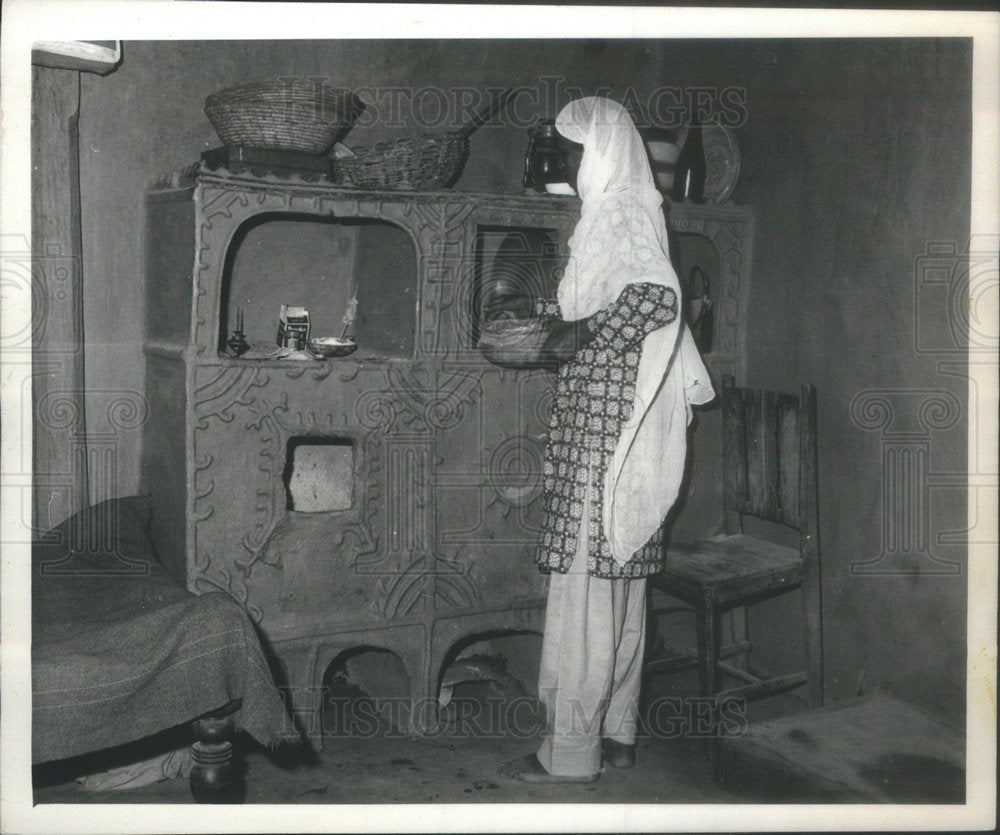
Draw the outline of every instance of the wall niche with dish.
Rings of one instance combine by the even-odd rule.
[[[396,224],[373,218],[319,218],[315,216],[284,213],[268,213],[252,217],[237,230],[226,253],[220,309],[218,352],[233,357],[232,336],[240,331],[248,348],[239,357],[246,359],[273,357],[280,347],[278,335],[281,306],[308,311],[309,339],[353,337],[358,347],[354,358],[413,358],[418,298],[416,253],[410,236]]]
[[[559,246],[560,232],[555,229],[517,226],[477,225],[475,239],[472,308],[472,344],[476,345],[481,335],[482,325],[495,315],[496,302],[518,296],[526,306],[518,315],[534,316],[534,302],[555,298],[560,274],[566,259]],[[514,315],[508,310],[505,315]]]

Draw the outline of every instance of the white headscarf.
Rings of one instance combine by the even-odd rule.
[[[671,288],[677,296],[678,314],[673,322],[645,336],[636,382],[636,393],[631,417],[624,425],[605,477],[603,514],[604,530],[615,560],[623,565],[649,540],[675,502],[683,475],[691,404],[708,403],[715,395],[710,379],[681,314],[681,288],[669,259],[667,235],[661,196],[654,184],[642,140],[624,107],[606,98],[589,97],[572,101],[558,115],[555,126],[563,136],[585,147],[576,184],[582,202],[581,217],[569,242],[571,254],[557,293],[563,319],[570,321],[585,318],[614,303],[628,284],[653,283]]]

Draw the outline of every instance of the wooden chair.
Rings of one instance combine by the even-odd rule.
[[[669,546],[665,570],[651,579],[651,585],[695,610],[697,633],[697,652],[674,652],[646,664],[649,673],[698,665],[700,695],[755,700],[807,684],[809,706],[822,705],[822,657],[819,552],[817,533],[818,499],[816,464],[816,391],[812,385],[802,386],[800,397],[757,389],[737,388],[728,376],[722,389],[724,497],[724,533],[699,543]],[[800,589],[806,670],[774,677],[749,669],[751,644],[745,630],[746,605],[796,589]],[[797,531],[797,548],[743,532],[747,516],[789,528],[792,542]],[[734,630],[726,644],[721,645],[720,616],[732,611]],[[723,673],[744,683],[720,693]],[[748,663],[738,666],[728,661],[740,656]]]

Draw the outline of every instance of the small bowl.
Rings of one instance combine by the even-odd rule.
[[[541,352],[550,330],[540,318],[530,319],[497,319],[482,324],[478,346],[490,362],[505,367],[534,367],[542,362]]]
[[[559,183],[546,183],[545,186],[546,192],[550,194],[566,196],[576,196],[577,194],[576,190],[568,183],[563,182]]]
[[[329,358],[346,356],[354,352],[358,347],[354,337],[323,337],[308,340],[306,346],[310,353],[318,357]]]

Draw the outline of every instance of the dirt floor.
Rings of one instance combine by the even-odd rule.
[[[396,732],[387,721],[370,721],[374,712],[326,714],[323,724],[328,733],[322,750],[310,757],[292,750],[276,757],[242,737],[240,743],[246,783],[246,803],[262,804],[545,803],[639,803],[652,804],[740,802],[740,797],[715,785],[711,776],[710,742],[697,727],[700,705],[662,692],[648,701],[648,722],[637,742],[637,765],[630,769],[606,768],[594,784],[541,786],[501,779],[496,772],[498,764],[537,749],[541,727],[539,703],[527,694],[497,693],[485,682],[456,686],[453,701],[444,714],[448,721],[439,732],[415,738]],[[35,770],[35,803],[191,803],[187,780],[180,778],[128,790],[88,791],[75,780],[74,773],[96,765],[93,761],[58,765]]]
[[[691,695],[694,683],[688,674],[659,677],[647,685],[634,768],[604,768],[596,783],[557,785],[524,784],[497,776],[497,765],[538,749],[544,716],[538,700],[511,676],[455,684],[438,731],[415,737],[398,731],[398,716],[353,684],[329,692],[323,719],[323,748],[317,752],[304,747],[268,752],[243,735],[236,740],[246,787],[245,804],[659,804],[962,802],[964,794],[963,753],[959,738],[930,716],[882,695],[812,711],[802,711],[788,697],[724,709],[720,727],[712,728],[707,702]],[[76,779],[84,773],[107,775],[110,767],[149,757],[152,745],[189,754],[186,727],[116,752],[38,767],[35,771],[35,804],[188,804],[193,801],[184,776],[125,790],[93,790]],[[721,782],[713,778],[713,754],[718,764]],[[726,732],[718,746],[717,729]]]

